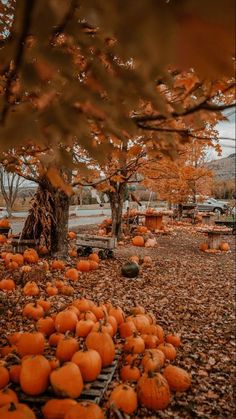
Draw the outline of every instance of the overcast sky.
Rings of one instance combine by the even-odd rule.
[[[232,139],[230,140],[223,139],[219,141],[222,147],[222,156],[220,157],[225,157],[236,152],[235,131],[236,127],[235,122],[235,111],[236,110],[232,109],[225,112],[225,115],[229,115],[229,118],[228,116],[229,121],[223,121],[219,123],[216,127],[216,128],[219,132],[219,136],[222,137],[226,137]]]

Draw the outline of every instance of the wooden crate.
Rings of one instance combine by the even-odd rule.
[[[79,246],[86,247],[88,246],[94,248],[107,249],[111,250],[117,247],[117,239],[113,237],[106,237],[90,235],[85,235],[80,234],[77,236],[76,245]]]
[[[163,216],[161,215],[150,214],[146,214],[145,217],[145,225],[148,229],[152,231],[153,230],[160,229],[162,225],[162,222]]]

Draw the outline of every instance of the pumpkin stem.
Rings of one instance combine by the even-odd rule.
[[[154,378],[155,376],[155,372],[151,370],[148,370],[147,374],[148,376],[148,378]]]
[[[10,411],[16,411],[17,409],[15,403],[11,402],[10,401],[10,405],[8,411],[12,412]]]

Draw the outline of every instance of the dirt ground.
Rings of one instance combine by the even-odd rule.
[[[76,293],[73,297],[57,296],[53,297],[54,303],[57,308],[81,294],[101,302],[109,301],[120,306],[126,311],[135,304],[140,304],[156,315],[159,324],[164,328],[165,332],[173,332],[181,334],[183,344],[179,349],[175,364],[184,368],[192,374],[192,386],[188,392],[174,395],[168,408],[164,411],[153,415],[142,409],[138,411],[134,418],[205,418],[230,419],[235,417],[235,408],[233,396],[233,383],[235,372],[234,356],[235,352],[235,334],[234,330],[235,316],[235,236],[226,236],[231,248],[230,252],[213,255],[200,252],[198,248],[199,243],[204,241],[202,234],[179,228],[169,235],[157,236],[158,245],[151,249],[134,247],[129,244],[118,248],[115,253],[115,259],[102,261],[100,270],[81,275],[79,282],[75,285]],[[5,334],[18,329],[27,329],[30,325],[21,319],[20,311],[23,303],[19,287],[18,291],[8,297],[9,308],[5,316],[1,316],[0,323],[3,339]],[[142,266],[137,279],[127,279],[121,276],[121,267],[123,263],[129,256],[136,254],[142,256],[146,254],[152,257],[153,263],[149,266]],[[42,287],[42,298],[44,292]]]

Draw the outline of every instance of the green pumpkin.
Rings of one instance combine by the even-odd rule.
[[[139,267],[137,263],[131,261],[126,263],[122,266],[122,270],[121,271],[123,276],[129,278],[133,278],[138,276],[139,272]]]

